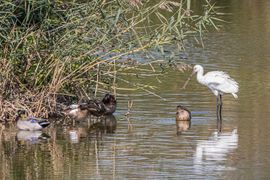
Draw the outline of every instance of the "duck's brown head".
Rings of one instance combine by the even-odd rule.
[[[102,101],[105,106],[105,114],[111,114],[115,112],[116,108],[117,102],[114,95],[108,94],[106,94],[103,99]]]
[[[191,115],[190,111],[185,107],[180,105],[178,107],[177,105],[176,114],[176,121],[190,121],[191,119]]]
[[[105,95],[102,101],[105,105],[114,104],[116,104],[116,101],[115,96],[108,93],[106,94]]]

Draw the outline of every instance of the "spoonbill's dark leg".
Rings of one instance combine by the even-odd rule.
[[[223,106],[222,99],[222,95],[218,95],[220,96],[220,105],[219,103],[220,108],[219,106],[220,110],[219,108],[220,122],[222,119],[222,104]]]
[[[222,132],[222,121],[223,120],[219,119],[217,121],[217,128],[218,132]]]
[[[220,100],[219,101],[217,104],[218,104],[217,107],[217,128],[218,132],[221,132],[222,128],[222,96],[220,95],[216,98]]]
[[[216,110],[217,120],[219,120],[220,116],[219,114],[220,112],[219,108],[220,110],[219,99],[220,96],[218,94],[217,99],[217,103],[216,101],[217,106]]]

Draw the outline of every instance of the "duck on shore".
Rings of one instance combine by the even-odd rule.
[[[50,125],[50,122],[45,119],[43,119],[32,117],[22,117],[25,116],[25,111],[21,110],[19,110],[15,119],[17,128],[21,130],[25,130],[32,131],[40,130]]]
[[[65,114],[74,118],[78,119],[85,118],[90,115],[93,115],[98,117],[100,116],[107,115],[111,115],[115,112],[117,104],[116,100],[114,95],[109,94],[105,94],[104,98],[101,101],[97,100],[88,100],[88,101],[84,103],[74,104],[69,106],[64,110],[64,114]]]

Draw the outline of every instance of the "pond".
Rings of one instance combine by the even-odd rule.
[[[230,23],[226,24],[224,29],[217,32],[210,32],[205,39],[205,48],[187,47],[185,57],[179,60],[188,63],[200,64],[204,66],[206,71],[221,70],[228,72],[240,84],[239,99],[234,99],[230,94],[223,97],[223,125],[218,133],[216,115],[216,98],[207,88],[200,85],[193,76],[186,89],[181,89],[186,79],[183,73],[171,71],[157,81],[148,81],[159,88],[155,91],[162,99],[144,92],[126,93],[117,97],[119,107],[113,117],[108,117],[107,124],[98,123],[92,129],[88,122],[82,122],[75,126],[62,126],[61,123],[51,126],[42,132],[20,132],[14,127],[0,127],[0,179],[141,179],[270,179],[270,124],[269,119],[270,111],[269,98],[270,82],[270,30],[270,2],[257,0],[245,1],[246,0],[228,1],[218,1],[224,7],[223,11],[229,14],[226,18]],[[175,121],[175,109],[180,103],[192,111],[191,127],[177,135]],[[128,108],[127,101],[134,101],[128,120],[124,115]]]

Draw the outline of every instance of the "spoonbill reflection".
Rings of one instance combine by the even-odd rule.
[[[203,74],[204,70],[202,66],[200,65],[195,65],[193,69],[193,74],[196,73],[197,73],[197,81],[201,84],[207,86],[214,94],[217,98],[217,116],[218,120],[221,120],[222,116],[221,117],[222,103],[222,95],[226,93],[228,93],[232,94],[234,98],[238,98],[237,94],[239,87],[237,82],[233,79],[226,73],[222,71],[213,71],[209,72],[204,75]]]
[[[238,136],[237,129],[233,129],[232,132],[221,133],[215,132],[214,132],[209,140],[205,140],[201,141],[197,144],[194,160],[194,161],[196,165],[201,165],[206,161],[217,160],[215,161],[224,160],[229,153],[233,150],[237,148],[238,144]]]

